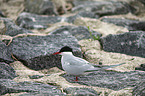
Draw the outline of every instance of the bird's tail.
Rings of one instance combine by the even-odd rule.
[[[119,63],[121,64],[109,65],[93,65],[94,67],[94,69],[88,70],[84,72],[87,72],[96,71],[104,69],[107,69],[119,66],[124,64],[126,63]]]

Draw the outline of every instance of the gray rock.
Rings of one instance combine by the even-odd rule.
[[[44,93],[48,96],[53,96],[58,95],[62,96],[65,94],[61,93],[62,92],[58,89],[57,88],[57,87],[51,85],[39,83],[24,81],[25,82],[20,82],[18,83],[12,80],[8,79],[0,79],[0,90],[1,88],[0,94],[3,95],[7,93],[15,93],[24,92],[28,92],[30,94],[42,94]],[[26,96],[26,95],[22,95],[22,96]],[[29,95],[27,95],[27,96],[31,96]]]
[[[145,32],[143,31],[130,31],[132,32],[128,32],[121,34],[115,35],[111,35],[111,34],[105,37],[101,38],[101,43],[103,47],[103,50],[110,52],[124,53],[125,54],[136,56],[145,57]]]
[[[115,24],[116,25],[125,27],[129,30],[141,30],[145,31],[145,26],[144,28],[145,24],[145,21],[131,20],[127,19],[115,18],[103,18],[102,21]]]
[[[65,89],[64,88],[64,92],[68,93],[66,94],[71,94],[71,96],[98,96],[96,91],[92,89],[86,88],[79,88],[75,87],[71,88],[73,87],[69,87]]]
[[[0,62],[11,63],[13,62],[13,60],[11,56],[11,49],[7,46],[5,45],[7,44],[3,43],[0,39]]]
[[[95,19],[99,18],[99,16],[92,12],[88,12],[84,11],[83,13],[83,11],[76,14],[77,15],[67,17],[65,21],[69,23],[74,23],[74,22],[77,18],[84,17],[91,18],[95,18]]]
[[[70,34],[76,37],[78,39],[76,40],[88,39],[93,38],[89,35],[91,34],[87,27],[83,26],[76,26],[78,27],[72,26],[64,26],[62,27],[57,29],[50,33],[51,34],[68,34],[69,35]],[[97,37],[97,36],[101,37],[103,35],[99,33],[91,30],[92,34],[92,35]]]
[[[19,26],[27,29],[44,29],[50,26],[49,25],[49,24],[53,24],[61,21],[63,18],[58,16],[44,16],[28,13],[25,12],[21,13],[18,17],[16,21]]]
[[[57,12],[54,10],[56,10],[53,3],[49,0],[25,0],[25,5],[24,3],[25,9],[25,11],[28,12],[36,14],[51,15],[57,15]]]
[[[137,83],[133,90],[133,96],[145,96],[145,79],[143,80],[139,83]]]
[[[60,56],[58,55],[51,55],[55,52],[59,51],[61,48],[62,47],[67,45],[68,46],[72,47],[74,50],[74,54],[77,56],[82,56],[81,53],[81,48],[80,50],[79,45],[76,38],[70,35],[62,34],[58,34],[56,35],[38,36],[34,36],[18,38],[14,38],[12,43],[8,46],[13,49],[12,50],[12,51],[15,57],[19,60],[25,65],[32,69],[38,70],[46,68],[51,68],[55,66],[56,66],[62,69],[60,61]]]
[[[94,86],[105,88],[108,88],[114,90],[119,90],[130,87],[135,87],[136,84],[139,84],[139,82],[144,80],[145,72],[134,71],[126,72],[117,72],[104,70],[101,70],[97,71],[91,72],[87,74],[84,76],[80,76],[79,75],[78,80],[77,82],[73,80],[75,80],[75,77],[70,75],[63,75],[63,77],[65,77],[69,82],[83,84],[81,85]]]
[[[4,62],[0,62],[0,79],[14,79],[16,76],[15,71],[12,67],[5,63]]]
[[[125,14],[130,12],[133,13],[137,10],[136,9],[132,7],[128,4],[124,2],[118,1],[119,2],[113,1],[96,1],[80,0],[74,0],[74,2],[73,2],[75,7],[71,10],[74,12],[79,11],[86,11],[93,12],[98,15],[102,16],[107,15],[121,14]]]
[[[25,32],[25,34],[29,33],[33,33],[30,31],[25,29],[18,26],[13,22],[9,19],[5,18],[1,18],[0,20],[3,20],[5,25],[5,33],[3,34],[13,36],[20,34],[24,34]]]
[[[135,70],[140,70],[145,71],[145,63],[143,64],[141,64],[140,67],[136,67]]]

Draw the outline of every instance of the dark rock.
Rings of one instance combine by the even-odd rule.
[[[5,45],[7,44],[3,43],[0,39],[0,62],[3,62],[8,63],[8,64],[13,62],[13,60],[11,56],[11,49],[7,46]]]
[[[14,38],[12,43],[8,46],[13,49],[12,50],[12,51],[15,57],[19,60],[25,65],[32,69],[38,70],[46,68],[51,68],[55,66],[56,66],[62,69],[60,60],[60,56],[58,55],[51,55],[55,52],[59,51],[61,48],[62,47],[67,45],[68,46],[72,47],[74,50],[74,54],[77,56],[81,56],[81,48],[80,50],[79,45],[76,38],[70,35],[62,34],[58,34],[56,35],[38,36],[34,36],[18,38]]]
[[[126,14],[130,12],[133,13],[137,10],[136,9],[132,7],[128,4],[124,2],[118,1],[96,1],[80,0],[74,0],[74,2],[73,2],[75,7],[71,10],[74,12],[79,11],[86,11],[93,12],[98,15],[101,16],[107,15],[122,14]]]
[[[145,24],[145,21],[131,20],[127,19],[115,18],[103,18],[102,21],[115,24],[116,25],[125,27],[129,30],[140,30],[145,31],[145,26],[144,28]]]
[[[80,12],[73,16],[70,16],[66,18],[66,22],[73,23],[74,23],[74,22],[77,18],[84,17],[91,18],[95,18],[95,19],[99,18],[99,16],[92,12],[88,12],[84,11],[85,12]]]
[[[65,89],[64,88],[64,92],[68,93],[66,94],[71,94],[71,96],[98,96],[96,91],[92,89],[86,88],[82,88],[72,87],[74,88],[70,87]]]
[[[4,62],[0,62],[0,79],[14,79],[16,76],[15,71],[12,67],[5,63]]]
[[[1,10],[0,11],[0,17],[6,17]]]
[[[52,95],[50,96],[55,96],[57,93],[57,95],[61,95],[61,96],[64,94],[58,89],[57,88],[57,87],[51,85],[40,83],[30,82],[24,81],[26,82],[19,82],[19,83],[12,81],[14,80],[6,79],[0,79],[0,90],[1,88],[0,94],[3,95],[7,93],[15,93],[22,92],[26,92],[30,93],[28,92],[35,94],[42,94],[44,93],[48,95],[48,96]],[[23,95],[21,96],[25,96],[27,95]]]
[[[70,34],[74,36],[79,40],[86,39],[88,39],[93,38],[89,35],[91,34],[87,27],[83,26],[77,26],[79,27],[71,26],[64,26],[60,28],[55,30],[49,34],[68,34],[69,35]],[[92,34],[92,35],[97,37],[97,36],[101,37],[103,35],[99,33],[91,30]]]
[[[139,83],[137,83],[133,90],[133,96],[145,96],[145,79],[143,80]]]
[[[103,50],[110,52],[115,52],[122,53],[135,56],[145,57],[145,32],[143,31],[130,31],[132,32],[128,32],[121,34],[115,35],[111,35],[111,34],[105,37],[101,38],[101,43],[103,47]]]
[[[13,36],[20,34],[24,34],[25,32],[25,34],[29,33],[33,33],[30,31],[25,29],[18,26],[13,22],[9,19],[5,18],[1,18],[0,20],[3,20],[5,25],[5,33],[3,34]]]
[[[51,15],[57,15],[57,12],[54,10],[56,10],[53,3],[49,0],[25,0],[25,5],[24,3],[25,9],[25,11],[28,12],[36,14]]]
[[[145,64],[141,64],[140,67],[136,67],[135,70],[140,70],[145,71]]]
[[[39,75],[32,75],[34,76],[29,76],[30,79],[38,79],[43,77],[45,76]]]
[[[145,72],[134,71],[126,72],[117,72],[104,70],[101,70],[97,71],[91,72],[87,74],[84,76],[82,76],[78,77],[78,81],[76,82],[77,81],[73,81],[75,80],[75,76],[69,75],[63,75],[63,77],[65,77],[69,82],[83,84],[81,85],[94,86],[105,88],[108,88],[114,90],[119,90],[130,87],[135,87],[135,85],[139,83],[141,81],[145,80],[144,75],[145,77]]]
[[[21,13],[18,17],[16,21],[19,26],[27,29],[45,29],[50,26],[49,25],[49,24],[53,24],[61,21],[63,18],[58,16],[44,16],[28,13],[22,12],[24,13]]]

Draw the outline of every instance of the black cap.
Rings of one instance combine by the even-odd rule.
[[[59,52],[59,53],[64,52],[73,52],[72,48],[68,47],[69,46],[66,46],[62,47],[60,51]]]

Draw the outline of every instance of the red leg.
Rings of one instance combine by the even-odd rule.
[[[76,75],[76,80],[74,81],[78,81],[78,77]]]

